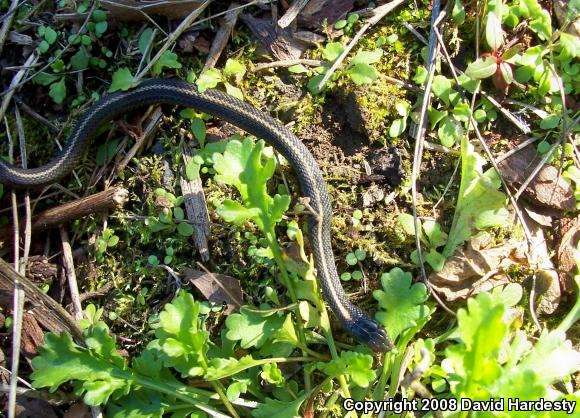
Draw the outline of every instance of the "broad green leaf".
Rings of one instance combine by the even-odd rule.
[[[476,153],[466,137],[462,137],[461,143],[462,169],[460,188],[454,216],[447,243],[442,254],[447,257],[453,254],[455,250],[477,232],[493,226],[501,226],[507,221],[508,217],[506,206],[506,196],[498,190],[500,186],[500,182],[495,171],[489,170],[483,174],[482,168],[486,161],[480,155]]]
[[[439,272],[443,269],[446,258],[440,253],[436,250],[435,249],[431,249],[430,251],[425,254],[425,261],[432,267],[435,272]]]
[[[255,207],[253,210],[245,207],[241,204],[239,202],[228,199],[226,199],[218,206],[216,208],[217,213],[226,221],[238,225],[242,223],[247,220],[252,219],[259,215],[259,211]]]
[[[307,396],[303,395],[292,401],[286,402],[268,398],[267,397],[265,403],[261,404],[251,412],[252,417],[257,418],[301,418],[299,411],[302,404],[306,399]]]
[[[457,25],[462,25],[465,19],[465,9],[463,5],[461,0],[454,0],[454,6],[452,10],[452,17],[454,21]]]
[[[489,12],[487,16],[487,20],[485,32],[486,41],[490,48],[495,51],[499,50],[503,44],[504,40],[504,35],[503,30],[501,26],[501,22],[497,15],[493,12]]]
[[[451,92],[452,86],[450,80],[444,76],[440,75],[436,75],[433,79],[432,88],[433,93],[445,103],[445,104],[449,105],[450,103],[449,96]]]
[[[406,118],[398,118],[400,119],[395,119],[392,123],[389,130],[389,137],[394,138],[398,137],[405,131],[406,127]]]
[[[199,173],[201,165],[194,159],[190,159],[187,164],[185,170],[186,177],[190,182],[199,178]]]
[[[541,129],[553,129],[557,127],[560,124],[561,118],[559,115],[552,114],[541,120],[540,125]]]
[[[187,237],[192,236],[194,232],[193,227],[188,223],[184,222],[180,222],[177,226],[176,230],[179,234],[179,235]]]
[[[84,48],[80,48],[71,58],[71,65],[73,70],[77,71],[86,69],[88,66],[89,61],[89,57],[86,52]]]
[[[195,82],[197,86],[199,91],[203,93],[206,90],[210,88],[215,88],[219,83],[223,81],[223,78],[221,73],[218,69],[212,68],[201,74]]]
[[[514,78],[513,75],[511,65],[505,62],[502,62],[499,67],[500,72],[503,79],[507,85],[511,84],[512,83]]]
[[[41,72],[34,76],[33,81],[36,85],[37,84],[44,86],[48,86],[49,85],[60,78],[61,77],[56,75],[43,72]]]
[[[46,27],[45,31],[43,36],[46,41],[51,45],[55,43],[57,38],[57,32],[53,29],[50,27]]]
[[[238,99],[243,101],[244,99],[243,92],[239,88],[234,86],[227,82],[224,82],[224,85],[228,94]]]
[[[480,58],[469,65],[466,70],[466,75],[474,79],[484,79],[489,77],[494,74],[497,70],[497,59],[494,57],[488,57],[484,59]]]
[[[159,317],[159,326],[155,331],[156,339],[148,346],[152,349],[158,348],[160,352],[160,357],[166,367],[172,367],[179,371],[183,377],[203,375],[206,367],[205,354],[208,348],[207,342],[209,337],[208,333],[198,327],[199,303],[193,299],[192,295],[182,291],[173,301],[165,306]]]
[[[396,339],[405,329],[415,326],[419,320],[423,319],[430,314],[429,309],[424,303],[428,299],[427,287],[422,283],[418,283],[412,284],[412,275],[398,268],[394,268],[388,273],[382,274],[381,278],[382,290],[375,290],[372,295],[379,303],[381,310],[376,314],[376,318],[385,328],[392,339]]]
[[[53,83],[50,87],[49,96],[53,99],[55,103],[59,104],[63,103],[67,93],[66,89],[65,80],[64,78],[61,78],[60,81]]]
[[[417,69],[415,76],[413,77],[413,81],[419,85],[423,85],[426,81],[428,76],[428,72],[424,66],[418,66]]]
[[[152,74],[156,76],[160,74],[164,68],[178,69],[182,67],[181,63],[179,63],[178,58],[176,53],[166,50],[154,64],[151,70]]]
[[[308,69],[303,65],[302,64],[299,64],[291,66],[288,69],[289,72],[295,74],[301,74],[308,73]]]
[[[373,368],[373,357],[367,354],[349,351],[342,351],[338,359],[334,359],[327,363],[318,362],[315,367],[322,371],[330,377],[335,377],[344,374],[348,375],[353,382],[358,386],[367,388],[371,382],[375,380],[376,374]]]
[[[138,44],[138,48],[141,54],[145,54],[147,47],[152,41],[153,32],[152,28],[146,28],[141,34],[139,37]],[[148,52],[148,56],[151,52],[151,47]]]
[[[357,85],[365,84],[369,84],[378,78],[378,74],[375,68],[370,65],[366,63],[358,63],[349,69],[348,73],[353,82]]]
[[[376,62],[380,61],[381,57],[382,57],[383,53],[382,49],[377,49],[370,51],[360,51],[349,61],[349,66],[354,66],[361,63],[370,64],[376,63]]]
[[[134,78],[129,69],[124,67],[116,71],[112,76],[112,81],[111,85],[107,91],[112,92],[119,90],[127,91],[138,84],[138,83]]]
[[[440,125],[438,129],[438,137],[442,145],[450,148],[454,146],[457,141],[462,135],[462,128],[460,124],[452,117],[445,117]]]
[[[244,65],[238,61],[234,59],[231,58],[226,61],[226,63],[224,67],[223,73],[225,76],[229,76],[237,74],[237,75],[242,76],[246,73],[246,69]]]
[[[454,118],[460,121],[465,122],[469,121],[470,113],[470,107],[468,103],[464,101],[461,102],[454,106],[453,113]]]
[[[262,316],[252,310],[242,308],[239,313],[233,314],[227,317],[226,322],[227,331],[226,336],[229,340],[236,341],[240,341],[240,346],[244,349],[253,347],[260,348],[269,340],[273,338],[284,323],[285,317],[277,314],[272,314],[268,316]]]
[[[338,42],[332,42],[327,44],[323,50],[323,55],[325,59],[332,62],[336,60],[341,53],[343,52],[344,48],[342,44]]]
[[[447,242],[448,237],[446,233],[441,230],[441,225],[433,220],[425,220],[422,225],[425,234],[431,247],[437,248],[443,245]]]
[[[196,117],[192,120],[191,129],[194,135],[201,147],[205,146],[206,132],[206,127],[204,122],[201,118],[197,117]]]
[[[430,107],[428,111],[428,115],[430,123],[431,128],[434,129],[438,123],[448,115],[448,111],[440,111]]]

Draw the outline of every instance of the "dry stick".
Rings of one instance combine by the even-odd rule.
[[[143,7],[127,5],[116,1],[101,0],[101,3],[113,5],[113,6],[122,8],[129,9],[136,11],[141,14],[151,23],[158,29],[166,36],[168,35],[155,20],[150,16],[147,13],[143,8]]]
[[[8,414],[9,418],[15,417],[16,397],[16,392],[18,380],[18,370],[20,351],[23,314],[25,293],[19,280],[15,280],[12,284],[13,298],[13,314],[14,318],[13,323],[12,356],[10,382],[10,387],[8,401]],[[19,237],[18,218],[16,193],[12,189],[11,194],[13,222],[14,228],[14,269],[19,269]],[[13,165],[13,150],[14,146],[8,123],[6,118],[4,118],[9,145],[9,162]]]
[[[22,101],[22,99],[18,97],[14,97],[15,102],[31,117],[41,124],[45,125],[52,134],[56,134],[60,131],[54,124],[39,114],[33,109],[29,105]]]
[[[69,332],[78,341],[82,341],[82,332],[77,323],[64,308],[53,299],[40,290],[33,282],[15,271],[12,266],[0,258],[0,291],[9,293],[13,292],[15,282],[18,282],[26,292],[27,298],[27,310],[33,313],[38,322],[45,328],[53,332]],[[6,308],[9,306],[2,306]]]
[[[285,28],[289,26],[296,18],[300,11],[305,7],[309,0],[295,0],[292,4],[287,10],[285,14],[278,20],[278,26],[281,28]]]
[[[525,148],[529,145],[534,143],[535,142],[541,138],[535,138],[531,137],[517,145],[517,146],[511,149],[507,152],[503,154],[496,158],[496,163],[500,164],[499,163]]]
[[[183,194],[187,217],[193,227],[194,232],[193,239],[195,247],[198,249],[202,261],[207,262],[209,259],[209,250],[207,238],[210,233],[209,218],[203,186],[199,176],[192,180],[188,180],[185,174],[185,168],[193,157],[192,150],[188,147],[183,147],[183,161],[182,172],[180,178],[180,184]]]
[[[137,68],[137,74],[141,69],[143,64],[148,57],[153,45],[157,33],[157,29],[154,29],[152,32],[148,42],[144,51],[143,52],[142,57]]]
[[[127,202],[129,194],[127,190],[121,187],[115,187],[110,189],[69,202],[42,212],[34,217],[31,222],[31,231],[37,232],[68,223],[74,220],[83,218],[92,214],[109,209],[121,207]],[[3,228],[0,232],[0,242],[6,242],[10,237],[8,228]]]
[[[36,52],[32,52],[28,57],[23,66],[14,76],[10,84],[7,94],[3,97],[2,102],[0,106],[0,118],[3,118],[16,88],[19,86],[22,79],[30,67],[34,65],[38,58]]]
[[[24,193],[25,215],[24,241],[23,256],[20,262],[20,273],[24,275],[25,273],[28,260],[31,242],[31,213],[32,215],[30,200],[30,195],[28,189]],[[22,168],[27,169],[27,158],[24,129],[18,105],[15,108],[15,116],[19,140],[20,151],[22,163]]]
[[[16,9],[17,9],[19,0],[12,0],[11,5],[8,11],[2,26],[0,29],[0,54],[1,54],[6,38],[13,20]]]
[[[59,230],[62,243],[63,253],[63,265],[68,282],[75,319],[79,320],[83,318],[83,312],[79,296],[78,285],[75,272],[71,246],[70,245],[68,234],[65,228],[61,226]]]
[[[361,28],[332,65],[316,88],[320,91],[334,73],[339,67],[362,36],[368,29],[377,23],[390,12],[407,0],[394,0],[384,5],[380,6],[373,10],[373,15]]]
[[[415,137],[416,143],[415,142],[414,156],[411,181],[412,199],[412,208],[414,223],[415,241],[422,279],[428,286],[428,279],[424,264],[424,260],[422,251],[420,238],[421,234],[421,226],[417,214],[417,203],[418,199],[417,182],[421,164],[424,141],[426,117],[431,97],[431,91],[435,70],[435,65],[438,47],[435,37],[434,29],[439,17],[440,4],[439,0],[435,0],[433,5],[431,23],[431,32],[429,40],[429,51],[427,63],[428,73],[428,79],[425,88],[425,92],[423,96],[420,114]]]
[[[237,3],[232,3],[229,8],[221,25],[213,40],[209,53],[201,73],[203,73],[215,66],[224,49],[235,26],[239,15],[241,11]]]
[[[287,60],[283,60],[264,63],[258,64],[254,66],[254,71],[259,72],[267,69],[281,67],[290,67],[296,65],[300,65],[311,66],[316,67],[325,65],[325,62],[320,60],[306,59],[291,59]]]
[[[181,22],[177,28],[169,35],[167,40],[143,70],[142,70],[135,76],[135,80],[139,80],[144,77],[163,54],[166,51],[171,47],[182,33],[191,26],[191,25],[205,9],[210,4],[212,0],[205,0]]]

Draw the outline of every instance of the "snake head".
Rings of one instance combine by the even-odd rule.
[[[349,322],[347,329],[354,338],[370,347],[373,351],[380,352],[386,352],[392,350],[392,344],[390,339],[385,330],[374,320],[369,318],[366,316],[360,316],[355,320]]]

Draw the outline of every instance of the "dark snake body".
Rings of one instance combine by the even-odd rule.
[[[384,352],[391,348],[391,343],[386,333],[379,324],[350,302],[341,285],[334,261],[331,243],[331,205],[325,182],[316,161],[302,142],[286,128],[270,116],[235,98],[219,91],[198,92],[192,84],[176,80],[147,80],[128,92],[120,92],[108,95],[93,105],[80,119],[63,150],[47,164],[36,168],[24,169],[11,166],[0,159],[0,183],[10,187],[19,188],[42,187],[55,182],[72,171],[79,162],[83,151],[96,134],[99,127],[133,109],[154,104],[166,104],[190,107],[222,119],[264,140],[284,156],[296,172],[303,194],[309,199],[309,203],[314,212],[309,219],[309,237],[316,266],[325,299],[346,330],[356,339],[376,351]]]

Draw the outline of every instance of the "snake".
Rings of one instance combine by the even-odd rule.
[[[360,308],[351,303],[341,284],[335,264],[331,242],[331,227],[332,209],[331,202],[321,170],[315,159],[306,146],[287,128],[271,116],[236,98],[218,90],[210,89],[200,93],[194,84],[174,79],[151,79],[143,81],[131,89],[108,94],[95,103],[81,116],[61,151],[47,163],[35,168],[18,168],[0,159],[0,183],[10,188],[35,188],[44,187],[56,182],[68,174],[79,164],[85,150],[102,125],[118,118],[130,111],[144,106],[161,104],[181,106],[195,109],[228,122],[254,136],[262,139],[280,153],[289,163],[297,176],[302,193],[309,205],[308,236],[323,297],[344,329],[359,342],[378,352],[386,352],[392,348],[392,344],[384,328]]]

